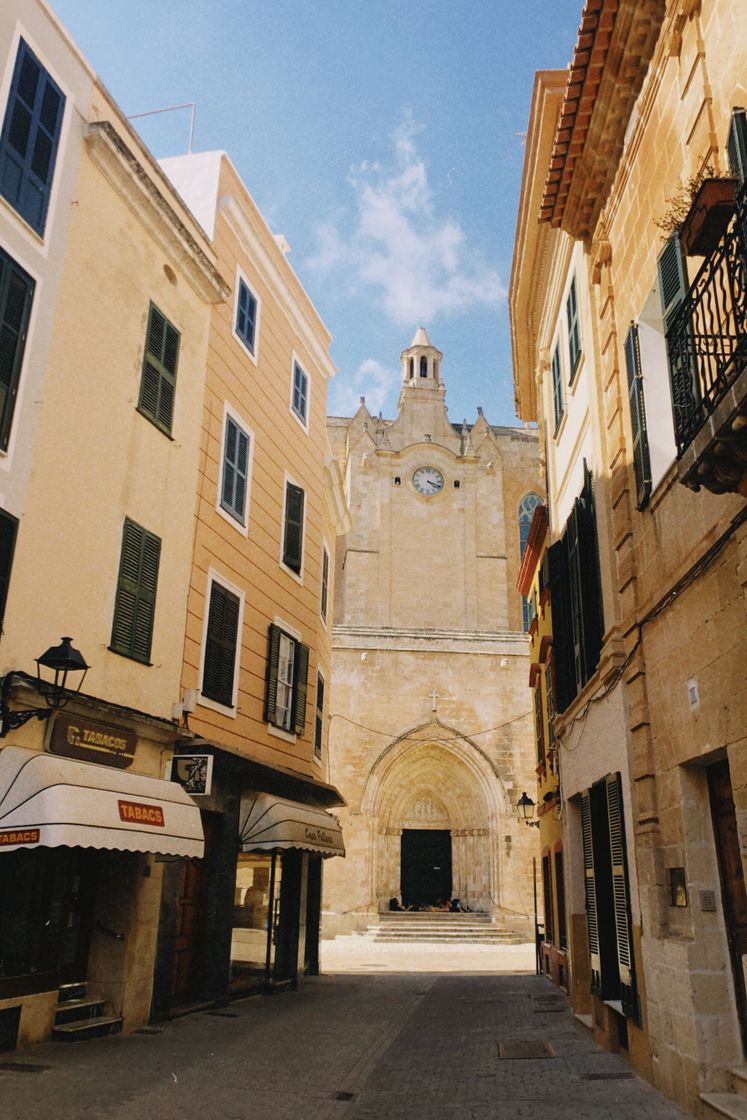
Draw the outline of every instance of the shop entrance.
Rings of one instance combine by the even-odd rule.
[[[403,905],[432,905],[451,897],[452,883],[452,858],[451,831],[443,829],[403,829],[401,841],[401,892]]]
[[[743,1043],[747,1048],[747,995],[742,955],[747,954],[747,896],[740,850],[729,765],[727,759],[707,767],[714,833],[720,871],[725,922],[732,960],[732,964]]]

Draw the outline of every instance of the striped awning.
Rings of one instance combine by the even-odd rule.
[[[344,856],[345,852],[341,828],[336,818],[320,807],[276,797],[267,793],[250,792],[245,794],[242,800],[240,819],[240,842],[242,851],[247,852],[259,851],[276,852],[295,848],[318,853],[325,857]]]
[[[8,746],[0,750],[0,852],[22,848],[66,846],[117,850],[196,858],[203,857],[204,843],[200,813],[195,803],[177,783],[60,757],[55,754]]]

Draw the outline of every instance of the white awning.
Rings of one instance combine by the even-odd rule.
[[[273,852],[296,848],[319,853],[325,857],[345,855],[341,828],[336,818],[322,808],[276,797],[269,793],[246,793],[242,800],[240,820],[240,842],[243,852],[258,851]]]
[[[198,858],[203,856],[204,844],[200,813],[194,802],[177,783],[72,760],[48,753],[8,746],[0,750],[0,852],[39,846],[50,847],[64,846],[119,850]]]

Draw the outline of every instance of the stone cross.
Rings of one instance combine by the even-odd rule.
[[[437,706],[438,694],[434,688],[431,692],[430,696],[432,707],[431,711],[436,712],[437,710]]]

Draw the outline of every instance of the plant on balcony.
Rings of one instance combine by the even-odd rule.
[[[715,171],[712,165],[708,164],[684,183],[680,179],[676,192],[666,199],[669,208],[662,217],[654,223],[664,234],[667,241],[672,234],[680,234],[687,219],[702,184],[707,180],[715,180]]]

